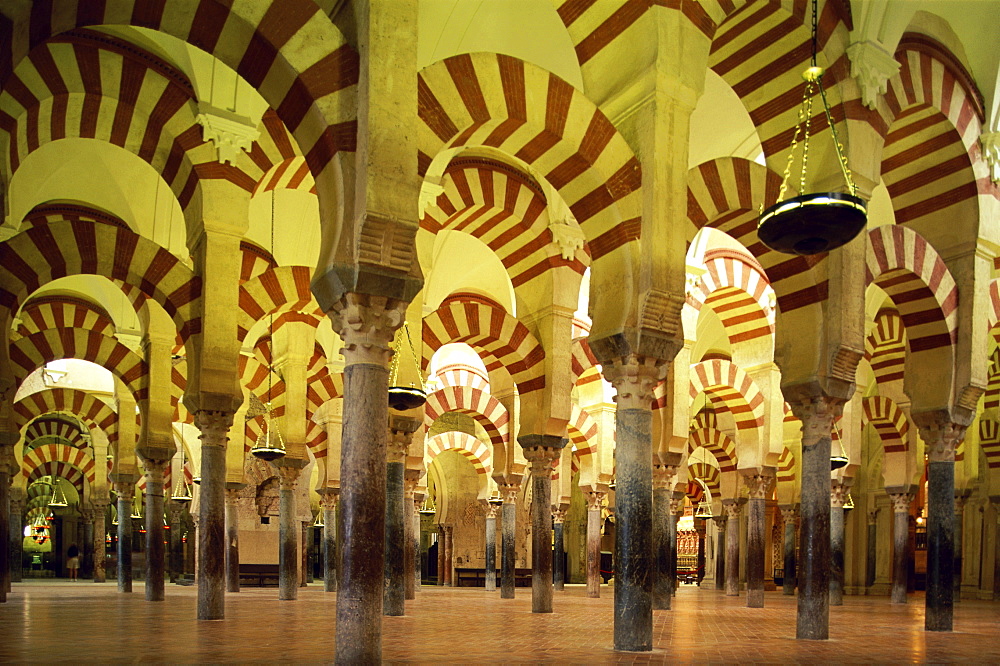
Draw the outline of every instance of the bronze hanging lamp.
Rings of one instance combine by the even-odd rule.
[[[193,493],[190,484],[187,482],[185,473],[186,461],[186,448],[184,440],[183,428],[181,432],[182,448],[182,463],[178,477],[175,483],[171,498],[175,502],[187,503],[193,501]]]
[[[390,370],[388,396],[389,406],[398,411],[404,411],[414,409],[426,403],[426,392],[423,385],[422,374],[409,331],[408,324],[404,321],[401,333],[396,338]],[[406,337],[407,344],[420,386],[415,386],[411,383],[408,387],[399,385],[399,366],[401,354],[403,350],[403,337]]]
[[[835,471],[848,465],[849,460],[844,447],[839,425],[834,422],[834,426],[836,429],[838,442],[840,450],[838,454],[831,454],[831,471]]]
[[[64,507],[68,506],[68,502],[59,482],[57,477],[53,475],[51,478],[51,485],[53,489],[52,495],[48,503],[48,507]]]
[[[763,244],[774,251],[798,255],[812,255],[830,251],[844,245],[855,238],[865,228],[867,221],[867,207],[865,202],[856,195],[856,190],[829,106],[822,80],[825,70],[817,65],[818,35],[818,19],[817,0],[812,0],[812,50],[811,65],[802,75],[805,80],[802,102],[777,202],[759,214],[758,237]],[[809,152],[810,128],[813,98],[818,90],[827,122],[830,128],[835,149],[848,192],[821,192],[805,193]],[[799,187],[800,195],[783,200],[788,185],[795,151],[801,135],[803,145]]]

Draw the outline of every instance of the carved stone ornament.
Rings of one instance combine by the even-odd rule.
[[[604,499],[607,493],[596,491],[588,491],[586,495],[588,510],[600,510]]]
[[[518,484],[500,484],[499,487],[500,492],[503,499],[503,504],[515,504],[520,487]]]
[[[392,344],[396,330],[402,326],[404,319],[406,306],[405,302],[389,298],[355,293],[348,293],[334,305],[330,313],[333,327],[344,343],[344,347],[340,350],[345,359],[345,366],[360,363],[372,364],[388,367],[392,353]]]
[[[797,516],[798,510],[794,508],[780,508],[783,523],[784,525],[793,524],[794,526]]]
[[[422,181],[418,203],[418,214],[421,219],[425,216],[427,209],[436,206],[438,197],[445,192],[445,188],[443,178],[441,183],[436,183],[428,180]]]
[[[890,493],[889,496],[893,506],[893,513],[908,513],[910,504],[913,498],[913,495],[908,493]]]
[[[655,464],[653,467],[653,490],[663,490],[670,489],[673,485],[676,477],[677,469],[676,465],[667,465]]]
[[[957,446],[964,438],[966,427],[955,423],[941,420],[919,426],[920,437],[925,443],[929,462],[954,462]]]
[[[200,113],[196,116],[196,122],[203,127],[203,140],[212,142],[215,148],[218,162],[235,165],[241,151],[249,151],[260,135],[259,131],[253,125],[249,124],[249,119],[243,119],[236,115],[224,111],[201,105],[199,109]]]
[[[980,142],[983,154],[989,168],[991,180],[996,184],[1000,186],[1000,132],[989,132],[980,134]]]
[[[843,508],[845,502],[846,502],[849,491],[849,485],[833,480],[831,486],[831,508]]]
[[[611,383],[616,392],[614,400],[619,409],[636,409],[651,410],[654,390],[665,372],[666,362],[656,359],[631,354],[602,366],[605,379]]]
[[[548,227],[552,235],[553,243],[559,248],[561,256],[564,260],[570,261],[574,259],[577,251],[583,249],[586,242],[586,236],[575,220],[568,220],[564,221],[552,220]]]
[[[876,109],[878,96],[886,94],[888,81],[891,77],[897,74],[900,68],[900,63],[887,51],[871,41],[855,42],[847,48],[847,54],[851,62],[851,74],[857,81],[862,94],[862,100],[865,106],[871,109]]]
[[[231,412],[200,410],[194,414],[194,423],[201,433],[199,438],[203,446],[212,446],[225,447],[228,440],[228,433],[233,423],[234,414]]]
[[[564,523],[566,516],[567,510],[560,508],[553,508],[552,511],[553,522],[556,524],[560,524]]]
[[[732,502],[724,502],[723,507],[726,513],[726,517],[730,519],[738,519],[740,515],[742,507],[740,503],[734,501]]]
[[[748,491],[748,495],[750,499],[766,499],[774,477],[767,475],[755,474],[744,474],[744,482]]]
[[[822,396],[789,403],[795,417],[802,421],[802,441],[815,441],[822,437],[831,437],[833,425],[837,417],[841,415],[844,401],[839,399],[826,396]]]

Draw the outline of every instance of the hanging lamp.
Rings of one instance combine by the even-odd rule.
[[[132,504],[132,512],[130,517],[133,519],[140,519],[143,517],[142,512],[142,504],[139,493],[135,493]]]
[[[845,500],[842,507],[844,511],[849,511],[854,509],[855,505],[852,497],[849,491]]]
[[[429,492],[425,497],[421,507],[418,512],[423,515],[432,515],[436,513],[436,507],[432,497]]]
[[[853,239],[865,228],[867,221],[867,204],[856,195],[856,186],[851,175],[830,109],[822,81],[825,70],[817,65],[818,31],[817,0],[812,0],[811,65],[802,75],[805,81],[802,101],[777,202],[760,213],[757,235],[764,245],[775,251],[798,255],[812,255],[830,251],[844,245]],[[830,128],[836,153],[848,192],[820,192],[806,193],[806,184],[813,97],[818,90],[826,119]],[[799,185],[800,195],[782,200],[787,188],[795,152],[801,135],[803,145]]]
[[[835,423],[833,424],[836,429],[838,442],[840,450],[839,454],[831,454],[831,471],[835,471],[844,467],[848,464],[849,460],[844,447],[839,425]]]
[[[314,521],[311,527],[318,528],[325,528],[325,523],[323,517],[324,512],[322,508],[318,510]]]
[[[64,507],[68,506],[68,502],[59,482],[56,476],[52,477],[51,485],[53,488],[53,493],[49,502],[48,501],[48,506],[53,507]]]
[[[424,389],[421,370],[415,352],[407,324],[404,320],[402,333],[397,336],[394,346],[394,352],[391,363],[388,394],[389,406],[398,411],[410,410],[422,406],[426,401],[426,393]],[[414,365],[420,386],[400,386],[398,380],[402,341],[404,335]]]
[[[251,454],[260,459],[269,462],[284,457],[286,453],[284,442],[280,432],[272,422],[272,405],[270,401],[272,393],[273,356],[273,309],[269,315],[269,329],[270,337],[269,342],[270,352],[268,362],[268,400],[265,404],[264,428],[251,449]],[[272,260],[274,260],[274,227],[275,205],[275,191],[272,189],[270,227],[270,249]]]
[[[185,472],[186,464],[186,444],[184,440],[183,428],[181,432],[182,448],[182,463],[178,477],[174,485],[174,489],[170,498],[176,502],[186,503],[193,501],[193,494],[191,486],[187,481]]]
[[[696,478],[695,480],[702,486],[704,493],[702,500],[699,503],[694,515],[695,518],[704,519],[709,519],[713,518],[712,504],[711,497],[711,493],[703,480]]]
[[[119,524],[118,513],[115,503],[110,504],[111,514],[111,525],[116,526]]]

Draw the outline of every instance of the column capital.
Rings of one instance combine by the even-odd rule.
[[[727,524],[727,517],[723,516],[714,516],[712,519],[716,526],[719,531],[725,531]]]
[[[547,470],[551,474],[552,463],[559,459],[560,453],[567,443],[567,438],[549,435],[529,435],[520,435],[517,440],[521,447],[525,459],[530,462],[533,475],[543,473]]]
[[[616,392],[614,399],[618,409],[639,409],[651,411],[655,387],[665,376],[667,361],[661,359],[633,354],[627,354],[602,365],[602,373],[607,381],[612,384]]]
[[[240,493],[247,484],[239,483],[227,482],[225,488],[225,501],[227,505],[231,505],[238,504],[240,497]]]
[[[516,503],[517,495],[520,489],[520,484],[510,484],[504,483],[498,485],[503,500],[503,504],[512,504]]]
[[[874,507],[873,509],[867,512],[867,525],[875,525],[877,522],[877,517],[880,510],[878,507]]]
[[[307,464],[306,460],[294,459],[288,459],[287,456],[271,463],[275,469],[279,478],[279,488],[282,490],[294,490],[297,486],[298,481],[302,470]]]
[[[102,513],[107,510],[107,509],[110,504],[110,498],[106,496],[102,496],[98,497],[90,497],[90,505],[95,512]]]
[[[889,496],[892,502],[894,514],[908,513],[910,504],[914,496],[907,492],[902,492],[896,493],[890,492]]]
[[[556,524],[563,524],[565,520],[567,512],[567,509],[565,508],[553,506],[552,511],[553,522]]]
[[[486,516],[487,520],[491,518],[495,519],[500,511],[501,506],[485,500]]]
[[[657,463],[653,465],[653,490],[668,490],[672,488],[676,477],[677,469],[677,465],[670,465]]]
[[[842,413],[845,400],[839,397],[824,395],[802,397],[789,403],[794,416],[802,422],[803,439],[810,436],[815,437],[832,431],[833,424]]]
[[[194,415],[194,424],[199,429],[202,446],[213,446],[225,448],[228,440],[228,433],[233,424],[234,412],[206,410],[197,410]]]
[[[682,514],[684,507],[685,492],[675,491],[670,501],[670,512],[674,514]]]
[[[403,484],[404,498],[412,500],[414,497],[418,483],[418,479],[406,477],[404,476]]]
[[[918,425],[920,436],[926,446],[927,455],[930,462],[954,462],[957,447],[964,437],[967,426],[954,422],[947,414],[940,412],[932,412],[921,414],[914,414],[913,419]]]
[[[831,482],[831,508],[842,508],[847,499],[851,484],[834,478]]]
[[[344,343],[344,347],[340,350],[345,360],[345,366],[357,364],[371,364],[388,367],[393,352],[392,345],[395,333],[404,323],[407,301],[386,297],[347,291],[333,306],[329,313],[334,328]]]
[[[95,509],[83,507],[81,504],[80,512],[82,520],[86,524],[92,524],[94,520],[96,514]],[[14,512],[12,507],[12,513]]]
[[[390,413],[388,428],[389,435],[386,454],[387,462],[404,462],[414,433],[421,425],[420,419],[406,417]]]
[[[742,507],[742,502],[735,500],[723,500],[723,507],[726,513],[726,517],[732,519],[738,519],[740,515]]]
[[[147,481],[147,485],[151,483],[158,483],[162,484],[164,481],[166,470],[170,463],[170,459],[158,459],[142,458],[141,461]]]
[[[318,489],[319,501],[320,507],[325,510],[335,510],[339,499],[339,489],[329,488]]]
[[[797,518],[798,512],[798,507],[792,506],[785,505],[778,507],[781,513],[783,524],[794,524]]]
[[[135,479],[130,480],[122,480],[114,481],[112,485],[115,492],[118,496],[119,500],[123,499],[130,501],[134,498],[135,492]]]
[[[585,493],[588,509],[589,510],[601,510],[606,493],[599,491],[588,491]]]
[[[14,497],[12,492],[10,499],[10,512],[13,514],[22,514],[26,505],[26,499],[23,497]],[[87,509],[81,507],[81,512],[87,510]]]
[[[774,481],[775,477],[773,473],[768,473],[769,470],[764,470],[751,469],[747,470],[741,470],[741,475],[748,492],[749,499],[758,499],[762,500],[766,499]]]

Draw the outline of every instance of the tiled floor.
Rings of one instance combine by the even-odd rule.
[[[795,641],[795,598],[767,592],[764,609],[747,609],[743,598],[726,597],[719,591],[682,586],[673,602],[674,610],[654,612],[654,651],[650,654],[615,653],[612,647],[612,589],[604,588],[601,599],[587,599],[582,586],[572,586],[555,594],[553,615],[531,615],[529,589],[518,589],[516,600],[504,600],[481,589],[450,589],[426,587],[407,606],[407,616],[383,619],[383,658],[390,663],[561,663],[584,664],[624,662],[817,663],[1000,662],[1000,603],[963,601],[956,606],[953,634],[928,633],[923,630],[923,596],[912,596],[907,606],[893,606],[882,597],[846,597],[844,606],[831,608],[831,641]],[[130,595],[117,594],[114,583],[50,581],[16,584],[6,604],[0,605],[0,661],[7,662],[329,662],[334,656],[335,594],[325,594],[319,584],[301,590],[298,602],[278,601],[276,589],[247,589],[227,596],[227,619],[216,622],[195,621],[196,588],[168,585],[166,603],[146,603],[141,582]]]

